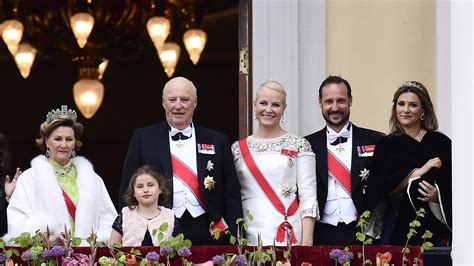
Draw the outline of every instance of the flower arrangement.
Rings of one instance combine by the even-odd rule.
[[[343,266],[350,266],[350,262],[353,258],[353,253],[348,249],[350,248],[346,247],[343,250],[339,249],[335,249],[331,250],[329,254],[330,258],[334,260],[336,266],[338,265],[338,263]]]

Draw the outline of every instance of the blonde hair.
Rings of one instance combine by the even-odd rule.
[[[286,91],[282,83],[276,80],[272,79],[262,83],[259,87],[256,92],[256,97],[257,99],[260,93],[263,89],[270,89],[278,92],[282,94],[283,96],[283,102],[286,107]]]

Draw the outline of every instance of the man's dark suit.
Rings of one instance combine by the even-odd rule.
[[[360,157],[357,150],[357,146],[370,145],[374,145],[383,137],[382,133],[364,128],[360,128],[352,124],[352,148],[351,171],[351,181],[352,199],[357,210],[359,212],[363,210],[361,177],[359,176],[364,168],[370,169],[370,162],[373,157]],[[317,188],[317,196],[319,208],[321,214],[321,218],[323,218],[326,201],[328,193],[328,175],[327,152],[327,129],[325,126],[323,129],[305,137],[309,141],[316,156]],[[318,236],[315,233],[314,238],[314,242],[317,243]],[[355,235],[351,235],[347,238],[355,239]]]
[[[225,220],[232,234],[236,236],[236,219],[243,217],[240,191],[240,187],[232,157],[229,140],[227,136],[218,132],[205,128],[193,124],[195,131],[196,144],[214,144],[215,154],[204,154],[197,152],[196,156],[197,162],[197,168],[200,190],[204,200],[205,209],[210,221],[219,221],[222,217]],[[159,202],[164,206],[171,208],[173,204],[173,177],[169,139],[169,128],[167,123],[163,122],[145,128],[137,129],[132,138],[124,165],[121,181],[120,192],[120,205],[123,206],[123,196],[129,184],[129,182],[135,170],[141,166],[146,165],[150,165],[165,177],[168,189],[170,192],[169,198],[163,203]],[[206,168],[208,161],[214,162],[214,168],[211,172],[215,182],[214,188],[210,190],[204,188],[204,178],[210,173]],[[207,238],[210,234],[208,224],[206,228],[201,228],[203,233]],[[182,224],[184,232],[186,225]]]

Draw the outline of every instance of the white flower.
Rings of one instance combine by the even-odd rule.
[[[214,166],[214,164],[210,159],[207,163],[206,169],[209,171],[213,170]]]
[[[371,171],[365,168],[364,169],[360,171],[360,173],[359,177],[361,177],[361,181],[366,181],[369,175],[370,172]]]

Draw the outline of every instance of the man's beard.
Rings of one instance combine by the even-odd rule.
[[[350,113],[349,111],[346,115],[344,112],[340,111],[335,111],[337,112],[332,112],[324,114],[323,113],[323,117],[328,125],[330,126],[337,127],[344,125],[349,119]],[[330,118],[330,116],[333,114],[338,114],[341,116],[341,120],[339,122],[335,123],[332,122]]]

